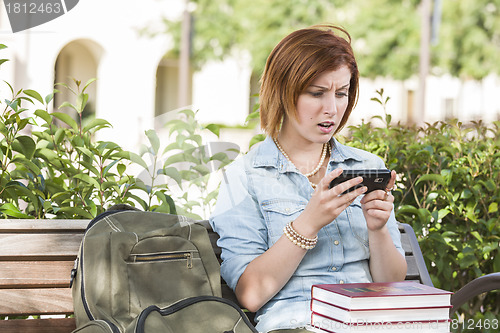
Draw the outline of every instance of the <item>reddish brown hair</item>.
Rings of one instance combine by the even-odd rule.
[[[269,55],[261,81],[260,96],[260,116],[262,129],[272,137],[277,137],[282,122],[285,115],[289,117],[296,117],[296,105],[299,95],[320,75],[326,71],[336,70],[345,65],[349,68],[351,75],[347,108],[336,132],[344,126],[357,101],[359,88],[359,73],[351,45],[351,38],[347,31],[340,27],[332,25],[318,25],[293,32],[280,41]]]

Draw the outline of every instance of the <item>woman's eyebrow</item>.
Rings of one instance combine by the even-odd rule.
[[[314,87],[322,89],[328,89],[328,87],[319,85],[316,85],[312,84],[311,87]]]
[[[319,85],[312,84],[311,87],[314,87],[322,89],[329,89],[328,87]],[[347,84],[339,88],[338,89],[338,90],[345,89],[349,88],[350,87],[350,83],[347,83]]]

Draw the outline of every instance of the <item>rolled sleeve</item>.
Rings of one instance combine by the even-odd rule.
[[[226,170],[219,192],[219,196],[214,212],[209,220],[213,229],[220,237],[216,244],[222,249],[221,257],[223,261],[221,265],[221,276],[231,288],[235,289],[239,279],[249,263],[268,249],[268,238],[264,220],[257,203],[251,193],[248,178],[241,163],[235,163]]]

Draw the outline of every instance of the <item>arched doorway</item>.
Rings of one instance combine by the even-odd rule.
[[[164,57],[160,62],[157,69],[156,76],[155,107],[155,128],[161,128],[165,123],[167,121],[173,117],[168,114],[169,111],[173,111],[185,106],[187,105],[180,105],[179,98],[179,59]],[[190,103],[192,100],[192,70],[188,78],[187,77],[189,83],[188,98]]]
[[[100,59],[103,52],[102,47],[96,43],[90,40],[80,39],[71,42],[65,45],[59,53],[55,63],[55,80],[54,84],[62,83],[67,85],[76,92],[82,91],[89,80],[97,78]],[[88,95],[88,102],[81,115],[83,123],[95,117],[96,111],[97,90],[98,80],[88,86],[85,91]],[[74,104],[76,99],[75,94],[65,87],[57,84],[55,88],[61,92],[55,94],[54,101],[54,109],[57,109],[66,101]],[[64,107],[57,111],[68,113],[76,120],[80,119],[78,113],[70,107]],[[79,87],[74,81],[80,82]]]

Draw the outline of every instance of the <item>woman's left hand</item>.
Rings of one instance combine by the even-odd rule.
[[[363,213],[367,222],[367,226],[369,230],[374,231],[378,230],[384,227],[388,220],[392,211],[393,207],[394,198],[390,191],[391,191],[394,186],[396,178],[396,173],[393,169],[391,173],[391,178],[386,189],[386,191],[380,190],[373,191],[365,195],[360,201],[362,205]]]

